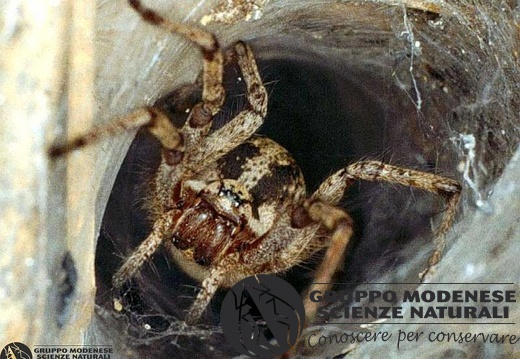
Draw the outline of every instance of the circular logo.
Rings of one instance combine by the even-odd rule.
[[[268,358],[282,354],[289,350],[295,344],[302,332],[305,321],[305,313],[302,299],[297,291],[288,283],[284,280],[272,275],[261,274],[243,279],[232,287],[225,297],[221,309],[221,321],[223,333],[234,348],[242,354],[250,356],[264,357]]]
[[[0,354],[0,359],[32,359],[32,352],[25,344],[18,342],[12,342],[5,346]]]

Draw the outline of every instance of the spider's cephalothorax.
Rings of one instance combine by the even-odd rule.
[[[201,266],[198,272],[189,272],[201,281],[204,277],[203,272],[213,265],[234,254],[251,252],[253,248],[260,246],[264,237],[283,213],[288,212],[305,197],[305,184],[300,169],[284,148],[268,138],[254,135],[213,164],[188,180],[179,182],[176,187],[167,186],[171,181],[170,167],[163,163],[156,180],[156,187],[167,189],[162,193],[168,197],[165,202],[154,201],[160,208],[154,210],[155,214],[174,210],[173,224],[171,230],[172,238],[170,250],[180,252],[179,260],[191,261]],[[247,273],[236,274],[227,278],[227,285],[233,284],[239,278],[256,272],[256,263],[244,263],[244,257],[239,257],[243,264],[249,266]]]
[[[63,145],[52,145],[48,155],[57,157],[106,137],[135,128],[143,127],[156,137],[162,147],[162,160],[154,180],[154,191],[150,206],[154,221],[151,233],[132,253],[113,277],[114,287],[122,287],[163,244],[184,271],[203,283],[186,319],[192,322],[199,319],[218,287],[231,285],[247,276],[262,273],[280,273],[306,260],[319,249],[326,248],[324,258],[315,272],[313,290],[326,290],[336,270],[342,265],[344,253],[352,233],[352,218],[338,204],[348,186],[356,180],[382,181],[419,188],[441,196],[448,204],[436,236],[435,247],[421,278],[439,261],[444,245],[444,237],[453,222],[460,197],[460,184],[455,180],[428,173],[398,167],[375,161],[365,161],[352,164],[328,177],[313,194],[307,196],[301,171],[286,150],[273,141],[255,134],[267,113],[267,94],[260,77],[252,51],[246,43],[239,42],[234,45],[233,52],[247,87],[248,106],[218,129],[211,130],[213,118],[220,110],[225,98],[225,91],[222,84],[224,56],[214,35],[191,26],[171,22],[144,6],[137,0],[129,0],[130,6],[147,22],[185,37],[201,49],[204,63],[202,75],[202,101],[192,108],[188,118],[182,127],[174,126],[160,104],[142,108],[118,120],[93,130]],[[306,299],[305,306],[307,318],[314,318],[317,304]]]

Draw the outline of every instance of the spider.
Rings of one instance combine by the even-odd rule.
[[[53,145],[48,152],[51,158],[62,156],[74,150],[128,130],[143,127],[161,143],[161,162],[154,179],[154,198],[150,206],[155,220],[151,233],[128,257],[112,278],[113,286],[119,288],[134,276],[160,247],[164,246],[181,268],[202,284],[186,318],[186,323],[195,323],[201,316],[219,287],[228,287],[248,276],[263,273],[280,273],[308,259],[319,250],[325,249],[325,254],[315,273],[312,290],[327,290],[336,271],[342,265],[345,251],[353,232],[352,218],[338,204],[347,188],[356,180],[383,181],[418,188],[443,197],[447,205],[435,239],[435,249],[420,277],[424,277],[439,261],[444,247],[444,237],[453,223],[462,188],[457,181],[433,174],[402,168],[376,161],[364,161],[351,164],[328,177],[313,194],[308,195],[301,170],[287,151],[273,140],[255,134],[266,116],[268,100],[251,48],[244,42],[237,42],[232,50],[246,83],[248,106],[221,128],[211,131],[212,119],[218,114],[225,99],[223,81],[224,55],[214,35],[192,26],[172,22],[135,0],[128,0],[129,4],[144,21],[175,34],[184,36],[201,50],[203,59],[202,84],[202,101],[192,108],[184,125],[176,128],[158,105],[141,108],[118,120],[96,128],[66,143]],[[304,303],[307,321],[313,318],[317,309],[316,304],[307,299]]]

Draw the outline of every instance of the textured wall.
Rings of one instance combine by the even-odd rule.
[[[0,278],[2,317],[0,321],[0,336],[2,343],[15,340],[30,344],[56,342],[81,342],[93,308],[92,296],[94,292],[92,255],[95,241],[93,230],[89,233],[85,228],[93,228],[92,220],[85,226],[85,217],[73,215],[77,204],[86,209],[92,201],[84,197],[74,199],[77,194],[66,179],[64,163],[56,165],[49,163],[45,150],[47,145],[59,133],[57,126],[69,121],[72,128],[89,128],[91,120],[93,85],[93,9],[86,2],[73,4],[69,1],[4,1],[0,6],[0,48],[2,52],[0,63],[0,111],[1,117],[0,142],[1,184],[0,235],[2,246],[0,265]],[[71,229],[82,225],[79,218],[83,218],[85,241],[74,242],[75,232]],[[77,165],[72,164],[71,171],[89,182],[88,176],[83,176]],[[91,174],[93,168],[86,160],[82,169]],[[76,278],[77,266],[86,274]],[[93,193],[88,193],[82,187],[81,192],[92,198]],[[73,175],[69,183],[76,182]],[[80,255],[91,252],[90,257]]]

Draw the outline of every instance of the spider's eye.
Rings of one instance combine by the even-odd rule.
[[[221,188],[218,195],[221,197],[225,197],[229,200],[233,202],[234,207],[238,207],[244,203],[243,199],[236,193],[232,190],[227,188],[221,187]]]

